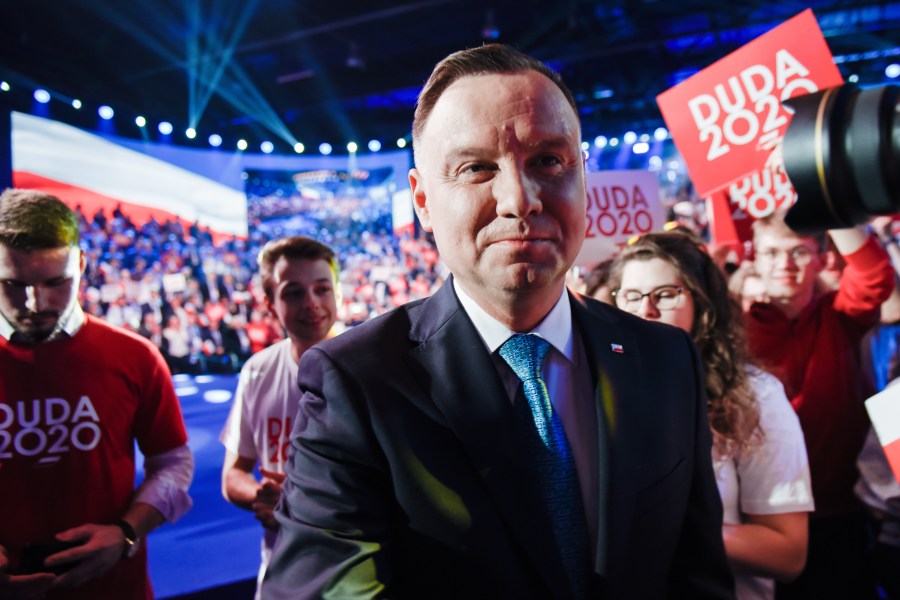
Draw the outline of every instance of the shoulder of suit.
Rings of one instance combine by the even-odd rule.
[[[407,339],[411,325],[426,299],[420,299],[403,305],[346,330],[334,337],[319,343],[315,347],[330,355],[349,351],[356,352],[365,349],[373,349],[382,348],[382,344],[387,344]]]

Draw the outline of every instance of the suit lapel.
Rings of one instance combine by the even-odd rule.
[[[635,468],[640,468],[640,440],[635,426],[648,416],[643,414],[645,403],[641,401],[640,377],[647,375],[640,370],[640,348],[631,330],[621,324],[621,316],[615,309],[602,306],[589,308],[581,297],[571,295],[574,323],[579,329],[595,383],[595,402],[597,413],[599,456],[599,528],[595,571],[604,576],[616,570],[617,557],[611,549],[627,547],[627,526],[631,519],[637,489],[634,474]]]
[[[407,356],[407,363],[427,394],[444,416],[466,451],[499,511],[508,522],[509,530],[517,539],[552,590],[567,590],[562,563],[551,550],[554,546],[551,524],[541,501],[540,491],[517,445],[513,422],[514,416],[512,406],[484,343],[458,301],[449,280],[437,293],[424,303],[411,329],[411,337],[421,343]]]

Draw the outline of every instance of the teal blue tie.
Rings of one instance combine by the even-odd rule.
[[[552,406],[546,386],[541,375],[542,363],[551,345],[543,338],[530,334],[515,334],[499,348],[499,353],[522,382],[524,395],[530,409],[530,415],[522,419],[530,431],[526,431],[532,462],[539,476],[543,498],[551,517],[555,537],[576,598],[584,598],[586,594],[589,559],[586,524],[575,463],[561,420]]]

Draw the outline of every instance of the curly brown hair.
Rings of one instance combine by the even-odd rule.
[[[725,277],[701,244],[685,234],[674,232],[645,234],[623,250],[615,261],[611,282],[616,289],[620,286],[624,264],[636,260],[646,261],[657,258],[669,263],[677,270],[682,281],[694,300],[694,317],[691,334],[699,350],[705,370],[709,423],[714,434],[716,451],[726,456],[738,449],[746,449],[758,445],[762,433],[759,426],[759,406],[749,384],[746,366],[748,362],[739,308],[729,294]]]

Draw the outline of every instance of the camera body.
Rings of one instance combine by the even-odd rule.
[[[786,224],[799,233],[810,234],[828,229],[851,227],[865,222],[874,216],[900,213],[900,86],[885,86],[862,89],[849,84],[786,100],[784,104],[795,112],[785,134],[782,149],[785,170],[797,193],[797,200],[785,217]]]

